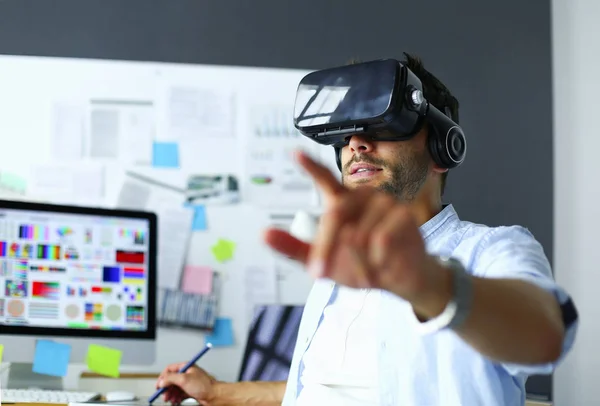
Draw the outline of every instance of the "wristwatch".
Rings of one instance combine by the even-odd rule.
[[[421,323],[418,328],[424,333],[428,333],[445,329],[457,330],[465,321],[470,313],[473,296],[473,289],[471,276],[466,270],[460,261],[454,258],[436,256],[435,258],[440,265],[449,270],[452,274],[452,278],[453,292],[452,297],[441,314],[434,318]]]

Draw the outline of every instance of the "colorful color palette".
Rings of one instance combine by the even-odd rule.
[[[61,247],[58,245],[39,244],[37,248],[37,259],[54,260],[59,260],[61,257]]]
[[[28,285],[27,281],[19,280],[6,280],[5,285],[5,296],[10,297],[26,297],[28,290]]]
[[[20,225],[19,228],[19,238],[24,240],[47,241],[49,238],[49,229],[47,226],[33,225]]]
[[[74,232],[72,228],[68,227],[58,227],[57,229],[57,233],[61,238],[67,237],[73,234]]]
[[[126,321],[127,323],[136,324],[143,324],[144,320],[145,309],[141,306],[127,306],[126,311]]]
[[[119,237],[129,239],[131,239],[134,245],[142,245],[144,244],[146,239],[145,236],[145,232],[138,230],[120,229],[119,232]]]
[[[121,279],[121,268],[117,266],[107,266],[103,267],[103,281],[107,283],[119,283]]]
[[[47,282],[33,281],[32,284],[32,297],[34,298],[55,300],[59,300],[60,296],[60,284],[57,282]]]
[[[101,322],[103,314],[103,303],[85,303],[85,321]]]
[[[143,284],[144,282],[145,272],[143,268],[128,267],[124,267],[123,272],[123,283],[128,284]]]

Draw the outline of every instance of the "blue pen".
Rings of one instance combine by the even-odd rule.
[[[212,343],[207,343],[204,349],[200,351],[197,355],[184,366],[179,370],[179,373],[184,373],[191,367],[207,352],[212,348]],[[157,390],[149,399],[149,404],[152,404],[159,396],[165,392],[168,387],[164,387]]]

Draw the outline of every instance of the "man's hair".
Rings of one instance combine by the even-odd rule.
[[[424,67],[422,60],[418,57],[404,52],[405,59],[400,61],[418,77],[422,84],[424,97],[437,108],[444,113],[448,114],[455,123],[459,124],[459,101],[452,95],[450,91],[441,81],[428,71]],[[448,170],[441,175],[441,194],[443,195],[445,189]],[[349,64],[360,63],[359,59],[352,59]]]

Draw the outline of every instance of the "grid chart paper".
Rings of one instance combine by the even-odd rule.
[[[213,277],[212,293],[206,295],[202,295],[190,293],[186,293],[179,290],[161,289],[161,295],[162,297],[158,313],[158,322],[159,326],[177,327],[207,330],[211,330],[214,326],[217,314],[219,283],[219,278],[216,273]]]

